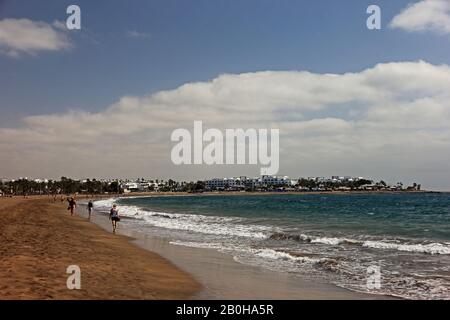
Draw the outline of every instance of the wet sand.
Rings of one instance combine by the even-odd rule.
[[[54,203],[49,197],[33,197],[29,199],[17,198],[0,198],[0,215],[2,223],[0,227],[0,299],[188,299],[200,290],[200,285],[189,275],[158,255],[133,245],[127,237],[120,235],[114,235],[78,216],[71,217],[68,213],[66,203],[58,201]],[[78,265],[81,270],[81,290],[68,290],[66,283],[68,276],[65,269],[70,265]]]

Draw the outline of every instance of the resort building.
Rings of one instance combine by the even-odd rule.
[[[121,185],[121,190],[122,188],[125,193],[134,192],[140,192],[144,190],[144,189],[140,183],[134,182],[128,182],[126,183]]]

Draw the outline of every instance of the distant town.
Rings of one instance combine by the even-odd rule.
[[[18,178],[12,180],[0,179],[0,196],[27,195],[99,194],[123,194],[153,192],[175,192],[192,193],[215,192],[334,192],[342,192],[363,191],[367,192],[376,191],[421,191],[421,185],[416,183],[407,187],[401,182],[394,184],[388,184],[382,180],[378,182],[362,177],[341,176],[323,177],[312,177],[292,179],[287,176],[270,176],[252,177],[241,176],[230,178],[215,178],[206,180],[190,181],[181,181],[157,179],[146,179],[142,178],[134,180],[122,179],[89,179],[79,180],[63,177],[59,180]]]

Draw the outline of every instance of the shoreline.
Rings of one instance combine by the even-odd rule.
[[[66,202],[54,201],[51,196],[32,197],[0,198],[0,214],[6,222],[0,229],[1,233],[0,253],[5,257],[0,262],[0,277],[7,280],[0,285],[0,299],[213,299],[356,299],[397,299],[390,296],[356,292],[330,284],[302,278],[240,263],[234,260],[232,256],[212,249],[194,248],[171,244],[169,239],[150,235],[127,227],[120,223],[117,236],[112,234],[110,224],[105,215],[94,211],[92,222],[87,221],[85,207],[80,200],[76,216],[72,217],[67,213]],[[77,262],[80,266],[85,282],[89,280],[89,287],[81,290],[68,290],[66,286],[66,267]],[[111,276],[111,269],[117,264],[121,270]],[[110,194],[95,198],[114,198],[118,196]],[[16,234],[16,238],[12,239],[11,227]],[[114,282],[114,286],[108,286],[108,280]],[[78,196],[79,200],[90,198]],[[21,234],[17,239],[17,232]]]
[[[188,274],[157,254],[140,248],[131,242],[134,240],[123,235],[114,235],[103,230],[97,225],[79,216],[72,217],[68,214],[66,202],[53,202],[53,198],[44,196],[39,198],[0,198],[0,215],[3,222],[0,226],[0,253],[2,257],[0,261],[0,300],[7,299],[71,299],[188,299],[200,290],[200,285]],[[81,290],[69,290],[66,283],[69,276],[66,272],[69,265],[78,265],[81,271]],[[80,206],[76,211],[82,211]]]
[[[379,294],[374,294],[354,291],[331,284],[317,281],[289,273],[283,273],[256,266],[244,264],[234,260],[233,256],[213,249],[182,246],[171,243],[171,239],[151,234],[125,225],[121,222],[118,232],[134,239],[132,242],[136,245],[149,251],[154,252],[168,260],[176,266],[190,274],[203,287],[191,299],[205,299],[209,300],[224,299],[276,300],[359,300],[400,299],[396,297]],[[96,211],[94,220],[92,221],[108,231],[111,227],[104,213]]]
[[[71,195],[67,194],[58,194],[56,202],[60,202],[62,197],[65,201],[68,196],[73,196],[77,199],[92,199],[138,197],[163,196],[209,196],[216,195],[220,196],[233,195],[233,196],[240,195],[323,195],[367,195],[390,194],[450,194],[450,191],[433,191],[429,190],[411,191],[366,191],[360,190],[362,191],[216,191],[194,192],[167,192],[149,191],[125,193],[114,193],[92,194],[75,194]],[[52,201],[54,195],[50,194],[43,194],[39,195],[6,195],[0,196],[0,199],[47,199]]]

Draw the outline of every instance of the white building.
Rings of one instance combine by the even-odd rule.
[[[215,190],[216,189],[223,189],[234,188],[238,186],[241,186],[241,180],[238,178],[215,178],[208,180],[204,181],[205,183],[205,187],[209,189]]]
[[[242,190],[248,188],[271,187],[276,187],[285,186],[290,187],[294,186],[298,183],[298,179],[291,179],[287,176],[271,176],[263,175],[265,176],[251,178],[244,176],[229,178],[217,178],[206,180],[204,181],[206,189],[215,190]]]
[[[261,178],[261,182],[263,186],[274,186],[291,185],[291,181],[288,176],[262,176]]]
[[[130,192],[138,192],[143,191],[143,188],[141,184],[136,182],[128,182],[126,183],[121,185],[121,187],[124,191],[125,193]]]

